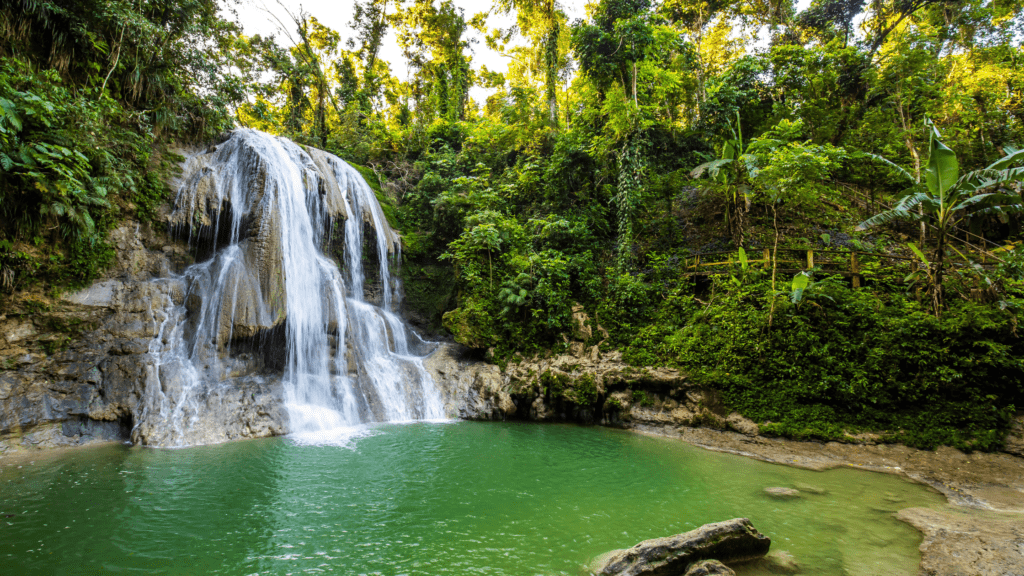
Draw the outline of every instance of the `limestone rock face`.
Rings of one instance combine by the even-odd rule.
[[[510,362],[505,371],[506,386],[517,406],[528,409],[519,415],[534,420],[564,420],[620,426],[639,424],[685,426],[703,423],[725,428],[724,412],[716,392],[692,384],[684,373],[670,368],[640,368],[626,364],[618,351],[602,353],[598,346],[586,347],[575,341],[570,347],[570,353],[547,358],[537,357]]]
[[[118,249],[118,261],[111,273],[119,275],[53,301],[41,295],[17,294],[6,298],[0,318],[0,454],[27,449],[80,445],[94,442],[133,439],[149,444],[162,444],[153,422],[147,421],[147,387],[161,381],[160,372],[167,373],[162,386],[171,389],[178,380],[169,373],[173,367],[158,368],[156,354],[176,321],[167,312],[186,305],[186,281],[171,274],[190,262],[184,248],[140,225],[128,223],[112,232],[111,241]],[[281,388],[252,377],[192,394],[188,406],[172,407],[189,414],[188,429],[198,444],[239,438],[282,434],[288,421],[281,409]]]
[[[732,412],[725,420],[729,428],[743,434],[750,436],[757,436],[759,433],[759,428],[756,423],[736,412]]]
[[[449,416],[475,420],[502,420],[516,413],[516,406],[505,389],[502,374],[498,367],[488,363],[468,357],[469,350],[457,345],[447,344],[441,346],[432,354],[425,359],[424,366],[431,375],[441,392],[445,402],[445,411]]]
[[[628,549],[610,552],[596,559],[592,566],[592,571],[599,576],[674,576],[681,574],[690,574],[689,570],[701,561],[711,559],[729,563],[736,563],[756,560],[767,554],[771,543],[770,539],[756,530],[747,518],[739,518],[717,523],[708,524],[686,533],[643,541]],[[732,572],[715,572],[707,571],[694,574],[728,574]],[[705,570],[717,569],[712,565]]]

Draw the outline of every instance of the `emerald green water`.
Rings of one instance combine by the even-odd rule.
[[[893,476],[850,470],[812,472],[694,448],[684,443],[600,428],[531,424],[461,423],[382,426],[347,447],[298,445],[285,437],[175,450],[144,449],[116,446],[78,450],[42,460],[0,466],[0,574],[381,574],[385,575],[484,574],[490,575],[581,574],[588,560],[599,553],[734,517],[747,517],[772,539],[772,550],[788,550],[803,565],[803,574],[916,575],[920,535],[891,516],[896,509],[943,503],[941,495]],[[809,484],[826,492],[786,501],[770,499],[764,487]],[[748,566],[740,574],[759,574]]]

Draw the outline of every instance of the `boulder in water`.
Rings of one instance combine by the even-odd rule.
[[[628,549],[612,551],[596,559],[592,567],[593,573],[599,576],[673,576],[686,573],[687,569],[701,560],[712,559],[730,563],[756,560],[768,553],[771,542],[769,538],[756,530],[745,517],[706,525],[686,533],[643,541]]]

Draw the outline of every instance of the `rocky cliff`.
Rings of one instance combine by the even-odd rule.
[[[173,386],[175,381],[167,366],[161,379],[150,348],[166,328],[168,303],[179,306],[185,302],[185,283],[175,274],[191,261],[185,249],[161,231],[129,221],[110,234],[118,259],[109,277],[80,292],[55,299],[41,292],[24,292],[4,297],[0,322],[0,453],[21,449],[80,445],[98,441],[156,441],[157,430],[138,425],[145,410],[146,386]],[[286,422],[280,407],[280,388],[269,381],[252,378],[238,386],[220,388],[200,398],[189,409],[201,414],[196,433],[211,442],[284,433]]]

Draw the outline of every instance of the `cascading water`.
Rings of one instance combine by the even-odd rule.
[[[236,130],[226,142],[188,159],[171,221],[180,234],[187,234],[201,261],[185,271],[185,306],[176,308],[169,301],[163,314],[167,326],[151,347],[157,372],[147,381],[144,410],[137,427],[147,443],[173,446],[204,443],[218,435],[202,428],[203,407],[226,387],[243,392],[279,380],[290,433],[315,442],[362,423],[445,418],[441,397],[420,359],[430,346],[418,338],[395,313],[401,292],[389,268],[398,262],[400,242],[368,185],[354,168],[332,155],[253,130]],[[375,256],[375,281],[368,287],[362,259]],[[330,258],[341,230],[340,265]],[[363,242],[370,233],[376,238],[372,244]]]

